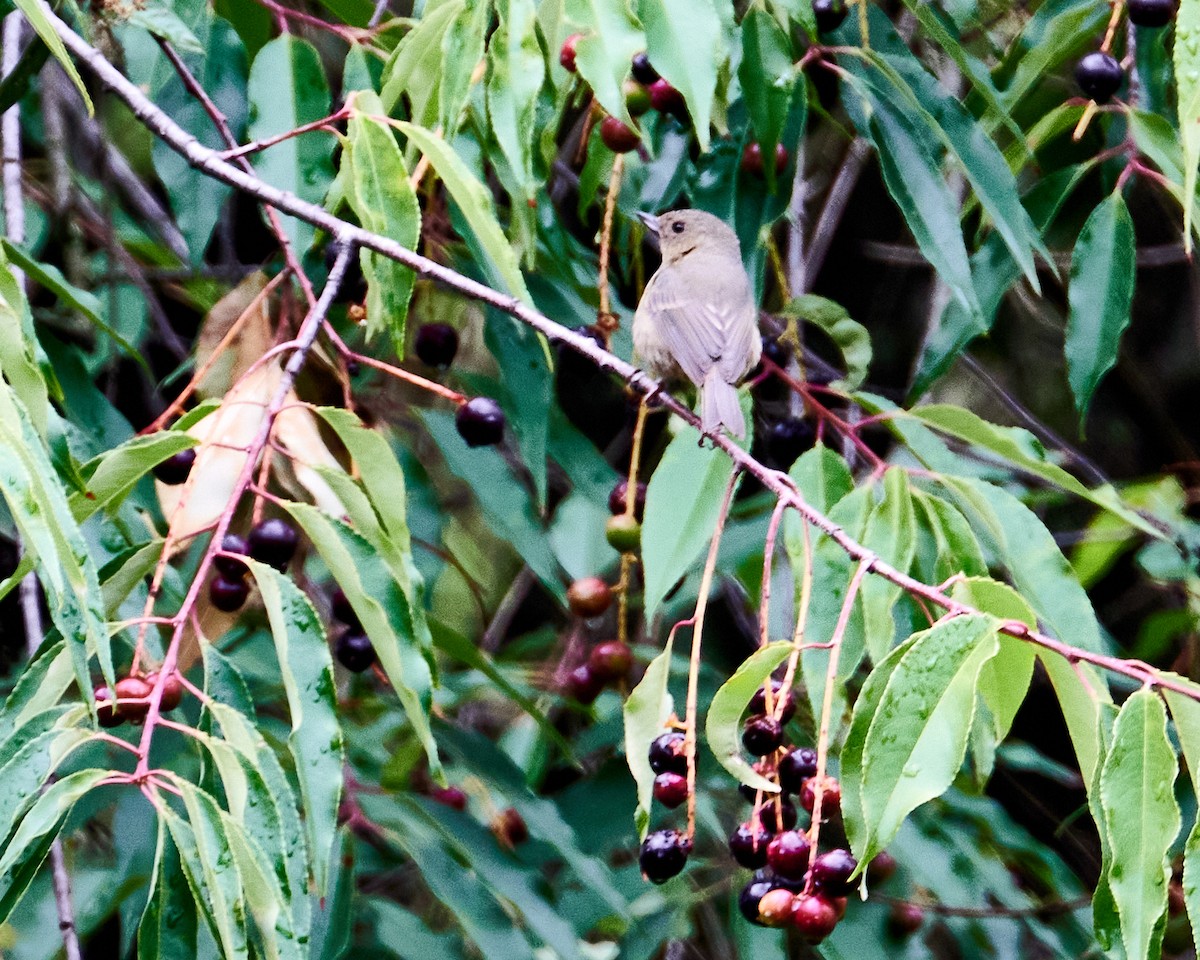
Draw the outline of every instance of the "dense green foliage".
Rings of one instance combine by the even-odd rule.
[[[55,957],[67,905],[89,956],[320,958],[364,950],[402,958],[1129,957],[1187,954],[1200,919],[1200,672],[1193,655],[1200,624],[1200,485],[1193,240],[1200,145],[1200,0],[1181,0],[1167,26],[1134,26],[1125,0],[852,2],[844,19],[807,0],[152,0],[76,5],[13,0],[18,60],[0,85],[0,102],[19,111],[22,183],[8,182],[0,292],[0,609],[6,697],[0,716],[0,946],[18,960]],[[742,391],[752,439],[700,443],[693,419],[662,409],[569,345],[540,314],[633,363],[630,322],[657,253],[637,213],[704,209],[734,226],[760,305],[768,358]],[[866,881],[827,940],[751,925],[737,906],[748,879],[725,842],[750,809],[737,787],[775,794],[784,775],[743,748],[747,706],[772,675],[795,689],[785,743],[819,748],[795,803],[824,811],[819,850],[851,849]],[[690,722],[689,804],[666,810],[650,745]],[[641,876],[637,844],[652,830],[695,830],[686,870],[658,886]],[[1078,96],[1075,63],[1101,47],[1122,63],[1120,87],[1105,105]],[[376,238],[263,206],[270,187],[322,208]],[[82,62],[83,36],[137,86],[118,91]],[[632,467],[647,486],[640,530],[614,487]],[[172,123],[243,170],[238,187],[213,154],[180,155]],[[387,255],[386,240],[448,269],[435,284],[424,261]]]

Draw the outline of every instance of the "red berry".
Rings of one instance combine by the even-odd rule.
[[[249,586],[244,579],[228,580],[223,575],[219,575],[210,582],[209,591],[209,599],[213,606],[224,612],[233,612],[241,608],[249,594]]]
[[[600,127],[600,136],[604,145],[614,152],[623,153],[634,150],[640,141],[640,136],[636,130],[630,128],[617,117],[607,116],[602,121]]]
[[[576,49],[578,41],[582,38],[582,34],[572,34],[565,39],[560,50],[560,65],[569,72],[575,73],[577,69],[576,60]]]
[[[576,668],[569,674],[566,686],[567,693],[574,699],[583,704],[588,705],[594,702],[604,688],[604,683],[594,675],[586,663]]]
[[[259,523],[251,529],[248,539],[250,554],[254,559],[269,565],[280,571],[284,571],[297,550],[299,539],[296,529],[289,523],[279,518],[270,518]]]
[[[792,915],[795,896],[792,892],[786,889],[777,887],[771,890],[761,897],[758,906],[759,918],[763,925],[770,927],[780,927],[788,923]]]
[[[810,849],[809,840],[804,833],[793,830],[787,830],[773,837],[768,846],[767,863],[779,876],[797,880],[803,879],[808,868]]]
[[[774,795],[764,795],[763,803],[757,809],[758,814],[768,832],[774,833],[777,829],[790,830],[794,828],[798,821],[798,815],[794,803],[786,797],[776,800]]]
[[[869,883],[873,886],[883,883],[890,879],[896,872],[898,865],[894,857],[885,851],[876,855],[868,864],[866,872]]]
[[[765,172],[765,165],[761,145],[757,142],[752,141],[744,148],[741,161],[741,170],[745,173],[757,177],[763,177]],[[777,144],[775,150],[775,172],[780,173],[786,168],[789,158],[788,150],[781,144]]]
[[[800,894],[795,899],[791,916],[791,922],[806,942],[815,944],[826,938],[834,929],[838,923],[837,911],[834,905],[823,896]]]
[[[729,839],[728,843],[731,855],[738,864],[749,869],[757,869],[766,865],[771,834],[760,821],[755,829],[751,821],[739,825]]]
[[[840,784],[835,778],[826,776],[822,802],[822,819],[824,820],[840,815],[840,801],[841,797]],[[815,801],[815,777],[804,781],[800,794],[801,805],[809,812],[813,812]]]
[[[457,331],[446,323],[428,323],[420,326],[415,339],[414,350],[418,358],[428,366],[444,369],[449,367],[453,361],[459,347],[459,339]]]
[[[335,655],[341,665],[352,672],[359,673],[369,669],[376,660],[376,655],[373,645],[368,637],[360,631],[350,627],[339,638],[336,644]]]
[[[681,118],[686,116],[686,103],[681,93],[664,79],[659,79],[648,85],[652,104],[655,110],[661,113],[674,115]]]
[[[588,667],[594,676],[602,683],[616,682],[627,677],[633,663],[632,649],[626,644],[615,639],[598,644],[591,652],[588,661]]]
[[[153,475],[161,482],[166,485],[179,485],[185,483],[196,458],[196,449],[188,448],[172,455],[152,468]]]
[[[149,710],[149,705],[147,701],[152,689],[149,683],[141,677],[130,676],[117,681],[114,690],[117,701],[116,709],[124,718],[136,723],[143,721]]]
[[[96,686],[93,692],[94,699],[97,704],[97,716],[100,727],[111,728],[119,726],[125,721],[125,717],[116,709],[114,696],[111,690],[105,685]]]
[[[679,874],[685,866],[692,847],[691,840],[678,830],[666,829],[649,834],[639,850],[639,865],[644,876],[653,883],[660,884]]]
[[[245,576],[248,572],[248,568],[244,561],[237,558],[239,556],[247,556],[251,549],[244,538],[236,534],[226,534],[221,542],[221,550],[224,555],[220,554],[215,555],[212,562],[215,569],[227,579],[232,580]]]
[[[924,921],[924,912],[919,905],[912,903],[897,902],[892,905],[887,921],[887,931],[889,935],[897,939],[906,939],[920,929]]]
[[[1075,78],[1084,95],[1098,104],[1107,103],[1120,87],[1124,74],[1119,62],[1109,54],[1101,51],[1095,51],[1082,58],[1076,67]]]
[[[502,811],[497,817],[493,825],[493,830],[499,838],[510,846],[515,846],[524,842],[529,838],[529,832],[528,827],[524,819],[516,809],[509,807]]]
[[[460,405],[456,414],[456,428],[469,447],[488,446],[498,444],[503,438],[505,417],[500,405],[490,397],[476,397]]]
[[[803,747],[793,749],[780,760],[778,766],[778,774],[781,787],[789,792],[796,793],[801,791],[806,780],[816,775],[817,767],[817,753],[813,748]]]
[[[610,493],[608,503],[611,515],[620,515],[625,513],[628,487],[628,479],[623,479],[616,484]],[[634,516],[638,521],[642,520],[645,506],[647,485],[640,482],[636,486],[634,506]]]
[[[165,679],[160,699],[160,711],[170,711],[179,706],[182,701],[184,689],[178,673],[174,672]],[[151,673],[146,678],[146,683],[152,688],[157,685],[159,673]]]
[[[818,856],[813,862],[811,870],[813,884],[823,892],[832,897],[846,896],[859,885],[849,880],[859,865],[848,849],[834,849]]]
[[[685,775],[687,771],[687,763],[685,749],[686,737],[681,731],[673,730],[660,735],[651,743],[648,754],[648,759],[652,770],[657,774],[669,772]]]
[[[575,615],[589,619],[602,615],[610,607],[613,597],[612,590],[604,580],[599,577],[592,576],[581,578],[573,582],[567,592],[568,606]]]
[[[742,741],[748,752],[755,756],[763,756],[772,753],[780,747],[783,737],[782,725],[775,718],[762,715],[754,715],[747,719],[743,730]]]
[[[793,692],[789,690],[783,704],[782,714],[779,709],[780,693],[782,689],[782,681],[772,680],[772,716],[779,716],[781,722],[786,724],[794,717],[796,708]],[[767,714],[765,688],[760,688],[751,699],[748,711],[752,714]]]
[[[654,782],[653,795],[656,800],[671,809],[677,808],[685,802],[689,795],[687,780],[685,776],[672,772],[666,772],[657,775]]]
[[[456,810],[463,811],[467,805],[467,796],[463,790],[455,786],[443,787],[434,786],[430,792],[431,798],[435,801]]]

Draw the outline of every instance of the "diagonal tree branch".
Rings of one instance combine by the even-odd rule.
[[[93,47],[77,34],[40,0],[42,12],[69,50],[152,131],[199,170],[293,216],[332,233],[343,242],[373,250],[472,299],[489,304],[590,359],[601,369],[616,375],[637,392],[656,401],[696,429],[701,430],[699,418],[641,370],[598,347],[594,342],[565,328],[518,299],[499,292],[420,255],[383,236],[369,232],[233,166],[182,129]],[[762,485],[864,566],[865,571],[881,577],[952,615],[982,612],[958,601],[942,589],[922,582],[893,567],[851,536],[805,500],[787,475],[765,466],[724,435],[709,435],[711,442],[730,456],[736,466],[759,479]],[[1055,653],[1073,662],[1086,662],[1145,684],[1172,690],[1191,699],[1200,700],[1200,688],[1168,676],[1139,661],[1121,659],[1075,647],[1018,622],[1004,622],[1000,631]]]

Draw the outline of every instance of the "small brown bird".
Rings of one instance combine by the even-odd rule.
[[[679,210],[655,216],[639,214],[659,238],[663,262],[646,286],[634,318],[633,335],[636,354],[655,377],[674,378],[682,371],[700,390],[703,431],[714,434],[723,425],[736,439],[745,437],[746,426],[735,386],[759,360],[762,348],[752,284],[743,264],[738,240],[734,231],[717,217],[698,210]]]

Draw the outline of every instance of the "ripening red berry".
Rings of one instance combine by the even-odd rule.
[[[118,702],[116,708],[123,717],[131,722],[138,723],[144,719],[150,709],[147,701],[152,689],[144,678],[133,676],[129,676],[117,681],[114,690]]]
[[[591,650],[587,664],[590,671],[602,683],[618,682],[628,676],[633,663],[633,653],[628,645],[618,640],[610,640],[599,644]]]
[[[791,922],[805,941],[813,944],[821,942],[834,930],[838,921],[836,908],[829,900],[820,895],[799,894],[795,899],[791,916]]]
[[[443,787],[434,786],[430,791],[430,797],[435,801],[456,810],[461,811],[466,809],[468,799],[466,793],[460,788],[455,786]]]
[[[826,777],[824,787],[822,803],[822,819],[826,820],[840,815],[840,807],[841,793],[839,780],[832,777]],[[813,811],[815,803],[815,777],[805,781],[800,792],[801,805],[809,812]]]
[[[586,619],[594,618],[603,614],[612,603],[613,595],[611,588],[599,577],[592,576],[581,578],[573,582],[567,592],[568,605],[572,613]]]
[[[160,700],[160,711],[170,711],[179,706],[182,701],[184,689],[178,673],[173,671],[164,682]],[[158,672],[149,674],[146,678],[146,682],[151,689],[158,684]]]
[[[888,934],[896,939],[906,939],[920,929],[924,921],[924,912],[920,906],[913,903],[897,902],[892,905],[888,917],[886,926]]]
[[[566,692],[573,698],[582,704],[587,705],[592,704],[603,690],[604,683],[593,674],[587,664],[582,664],[574,669],[569,675],[566,684]]]
[[[741,170],[749,175],[762,178],[765,173],[765,159],[763,155],[761,146],[757,141],[753,141],[744,148],[741,161]],[[775,150],[775,173],[782,173],[786,167],[789,159],[788,150],[781,144],[777,144]]]
[[[115,698],[111,690],[105,685],[96,686],[93,692],[93,697],[97,705],[97,718],[101,727],[110,728],[119,726],[125,721],[125,717],[116,709]]]
[[[790,921],[793,910],[795,895],[790,891],[781,887],[776,887],[761,897],[758,907],[758,915],[762,924],[769,927],[780,927],[785,925]]]
[[[649,90],[652,104],[655,110],[661,113],[674,115],[681,119],[685,117],[687,112],[686,103],[682,94],[668,82],[662,78],[649,85]]]
[[[838,848],[827,851],[814,859],[811,869],[813,883],[817,888],[831,897],[847,896],[858,886],[857,882],[851,883],[851,878],[858,866],[857,861],[848,850]]]
[[[526,841],[529,837],[528,827],[524,819],[516,809],[509,807],[500,813],[493,824],[493,830],[499,838],[510,846],[516,846]]]
[[[791,879],[802,880],[808,868],[810,855],[810,844],[806,834],[793,830],[787,830],[774,836],[768,844],[767,863],[777,875]]]
[[[628,126],[617,117],[607,116],[601,121],[600,132],[601,139],[605,146],[617,153],[623,153],[635,150],[640,141],[640,136],[638,132]]]
[[[576,57],[576,50],[578,42],[582,38],[582,34],[577,33],[569,36],[565,39],[560,50],[560,65],[569,72],[574,73],[577,71]]]
[[[687,780],[684,775],[668,771],[657,775],[654,782],[653,795],[658,802],[670,809],[677,808],[685,802],[689,795]]]

